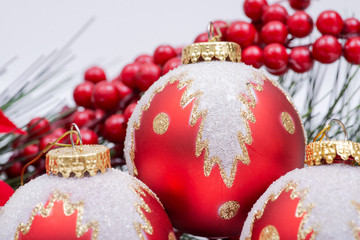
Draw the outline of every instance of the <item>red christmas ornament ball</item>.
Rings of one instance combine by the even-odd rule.
[[[289,30],[289,33],[298,38],[302,38],[307,36],[312,32],[313,28],[313,21],[312,19],[306,12],[302,11],[297,11],[287,19],[287,26]]]
[[[315,60],[325,64],[332,63],[339,59],[342,53],[342,47],[338,40],[334,36],[330,35],[324,35],[317,39],[313,45],[312,54]]]
[[[264,59],[264,63],[266,67],[269,72],[275,75],[280,75],[286,72],[287,70],[288,59],[288,55],[285,47],[282,45],[278,43],[271,43],[265,47],[263,53]]]
[[[268,5],[267,1],[265,0],[245,0],[243,6],[244,11],[246,15],[247,16],[251,19],[255,21],[261,20],[262,14],[264,10]]]
[[[227,30],[226,34],[228,42],[229,41],[234,42],[238,44],[243,48],[253,44],[258,36],[258,34],[254,26],[250,23],[249,23],[242,21],[235,21],[230,24],[230,25]]]
[[[41,135],[49,131],[50,129],[50,125],[49,121],[45,118],[35,117],[37,118],[33,118],[27,125],[27,129],[30,135],[37,136]]]
[[[102,68],[95,66],[93,67],[92,67],[87,70],[86,71],[84,75],[84,80],[92,82],[96,84],[97,83],[106,80],[106,76],[104,70]]]
[[[318,17],[316,23],[316,25],[319,31],[323,34],[328,34],[336,36],[340,34],[343,28],[343,21],[341,17],[336,11],[329,10],[321,13]]]
[[[14,190],[5,182],[1,180],[0,181],[0,207],[4,206],[6,202],[7,202],[14,192]]]
[[[289,67],[295,72],[299,73],[303,73],[308,71],[313,67],[314,61],[311,55],[311,54],[310,50],[306,47],[296,47],[292,49],[290,54],[289,55]]]
[[[141,91],[145,91],[157,80],[158,80],[161,75],[161,68],[157,65],[153,63],[147,63],[141,65],[136,77],[136,85]]]
[[[289,0],[289,3],[292,8],[296,10],[304,10],[309,7],[309,6],[311,2],[311,0]]]
[[[233,63],[218,61],[212,61],[182,65],[165,75],[146,91],[138,103],[128,123],[124,152],[129,172],[147,184],[160,198],[175,228],[183,232],[213,238],[219,238],[239,235],[244,220],[253,203],[272,181],[291,169],[303,166],[305,140],[300,118],[288,98],[276,84],[265,78],[261,72],[242,63]]]
[[[92,93],[94,88],[94,84],[92,82],[86,81],[82,83],[78,84],[74,90],[73,95],[74,100],[77,105],[80,106],[87,108],[91,108],[93,105],[91,98],[92,98]]]
[[[344,56],[347,61],[352,64],[360,64],[360,37],[352,37],[346,41],[344,48]]]
[[[282,22],[285,24],[286,24],[288,16],[288,12],[287,11],[284,7],[279,4],[273,4],[268,7],[263,11],[262,20],[262,21],[266,23],[270,21],[274,21],[277,20]]]
[[[354,34],[352,35],[360,34],[360,21],[358,19],[354,18],[348,18],[344,20],[342,32],[344,34]]]
[[[264,25],[261,30],[261,39],[263,43],[267,44],[272,43],[276,43],[285,44],[286,42],[288,33],[287,28],[284,23],[283,23],[279,21],[270,21]]]
[[[251,65],[256,68],[260,68],[263,64],[263,50],[259,47],[255,45],[251,45],[244,49],[242,53],[242,62],[243,62],[248,65]]]
[[[154,50],[153,59],[155,64],[163,65],[169,60],[177,56],[175,49],[169,45],[162,45],[158,47],[157,47],[155,51]]]
[[[94,103],[95,107],[105,110],[113,110],[117,108],[120,101],[120,96],[119,92],[115,86],[111,83],[104,81],[96,84],[94,90],[93,94],[92,99]]]

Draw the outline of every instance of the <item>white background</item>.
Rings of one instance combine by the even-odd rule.
[[[66,97],[71,105],[71,93],[75,85],[82,81],[82,73],[90,66],[96,64],[104,67],[109,78],[115,77],[120,71],[123,65],[130,62],[141,53],[152,53],[159,44],[170,44],[174,46],[180,46],[190,44],[198,34],[205,31],[209,21],[219,19],[227,21],[240,20],[249,20],[245,16],[242,8],[243,0],[213,0],[189,1],[131,0],[125,1],[105,0],[101,1],[89,0],[58,0],[54,1],[44,0],[15,0],[11,1],[0,0],[0,66],[14,56],[18,57],[16,61],[10,65],[6,74],[0,76],[0,90],[4,89],[6,85],[16,77],[39,56],[43,54],[49,54],[52,50],[61,48],[78,29],[94,15],[96,20],[81,37],[71,46],[71,51],[77,56],[67,67],[66,73],[75,74],[71,82],[66,84],[66,92],[56,93]],[[360,17],[360,0],[313,0],[308,12],[315,20],[320,12],[331,9],[337,11],[345,18],[351,16]],[[282,5],[289,9],[289,14],[293,13],[287,2],[283,1]],[[268,0],[269,4],[277,2],[273,0]]]

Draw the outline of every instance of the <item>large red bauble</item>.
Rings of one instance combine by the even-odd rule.
[[[124,151],[130,173],[136,176],[150,187],[160,198],[175,228],[181,231],[213,238],[239,235],[246,216],[252,205],[270,183],[291,169],[303,166],[305,142],[303,128],[297,112],[287,96],[280,87],[268,79],[259,71],[245,64],[215,61],[180,66],[162,77],[143,95],[129,121]]]
[[[7,202],[14,192],[14,190],[5,182],[1,180],[0,181],[0,207],[4,206],[6,202]]]

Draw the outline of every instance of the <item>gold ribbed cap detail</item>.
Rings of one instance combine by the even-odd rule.
[[[314,141],[306,146],[306,158],[305,163],[310,166],[319,165],[338,163],[342,163],[350,165],[359,165],[360,161],[360,143],[349,141],[347,139],[347,135],[344,124],[340,121],[336,119],[332,119],[326,126],[314,139]],[[331,128],[330,122],[337,122],[343,128],[345,136],[345,140],[330,140],[326,133]],[[321,140],[326,136],[327,140],[323,141]],[[320,141],[316,141],[319,137]]]
[[[110,152],[108,148],[102,145],[80,145],[82,146],[68,147],[64,147],[51,150],[47,153],[46,158],[46,168],[47,174],[54,173],[52,174],[58,175],[60,172],[63,177],[68,178],[72,174],[79,178],[85,176],[83,175],[87,172],[92,176],[96,175],[99,171],[103,174],[106,170],[106,169],[111,167],[110,156]]]

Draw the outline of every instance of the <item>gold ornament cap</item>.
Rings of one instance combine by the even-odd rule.
[[[47,174],[54,173],[52,174],[58,175],[60,172],[62,176],[66,178],[70,177],[72,173],[77,177],[83,177],[86,172],[87,172],[92,176],[96,175],[99,172],[104,173],[106,169],[111,167],[110,154],[110,150],[106,147],[102,145],[80,145],[82,146],[70,147],[65,147],[54,149],[48,152],[46,156],[46,168]]]
[[[331,164],[336,163],[342,163],[350,165],[359,165],[360,161],[360,143],[349,141],[347,139],[347,135],[346,130],[344,124],[340,121],[336,119],[333,119],[328,122],[326,126],[314,139],[314,141],[306,146],[306,158],[305,162],[308,166],[321,165]],[[339,124],[342,128],[344,132],[345,136],[345,140],[330,140],[327,133],[331,126],[331,122],[335,122]],[[327,140],[323,141],[321,140],[326,136]],[[316,141],[319,137],[320,141]]]
[[[214,36],[214,29],[213,24],[211,21],[208,27],[208,37],[209,41],[207,42],[194,43],[184,48],[182,52],[182,64],[186,64],[195,63],[203,61],[210,61],[217,60],[222,61],[241,62],[241,47],[237,43],[231,42],[226,42],[220,41],[221,32],[217,28],[218,36]]]

